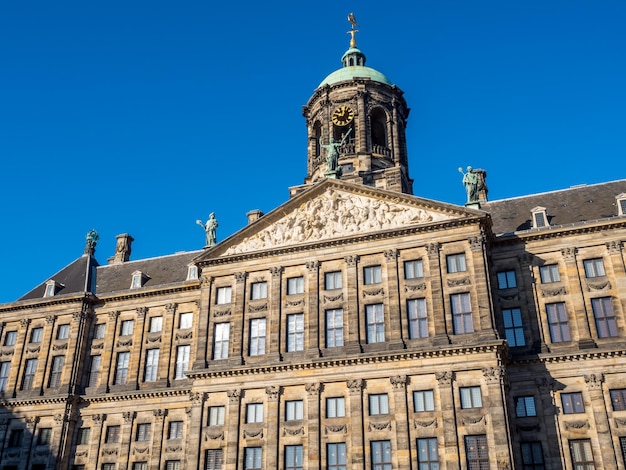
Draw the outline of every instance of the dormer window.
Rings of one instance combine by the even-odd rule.
[[[150,278],[147,274],[143,273],[140,271],[136,271],[132,273],[131,289],[134,289],[143,287],[146,281]]]
[[[192,264],[188,266],[187,279],[188,280],[197,280],[198,278],[198,268],[197,266]]]
[[[531,210],[532,218],[533,228],[540,228],[549,226],[548,218],[546,212],[546,208],[538,206]]]
[[[63,285],[53,280],[50,280],[46,282],[46,284],[44,293],[44,297],[51,297],[55,296],[58,291],[63,287],[65,287]]]
[[[618,208],[618,215],[622,216],[626,215],[626,193],[622,193],[617,196],[616,197],[616,201]]]

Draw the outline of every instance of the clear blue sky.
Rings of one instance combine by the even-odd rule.
[[[358,46],[367,55],[368,63],[403,89],[411,110],[407,132],[410,168],[417,196],[458,204],[466,202],[458,166],[486,168],[490,200],[626,178],[626,2],[622,0],[458,0],[377,2],[337,0],[260,2],[142,1],[75,2],[34,0],[5,2],[0,19],[0,150],[2,161],[0,253],[0,302],[13,301],[83,254],[85,234],[93,227],[101,234],[95,255],[102,265],[114,252],[116,234],[129,233],[134,237],[132,260],[202,248],[205,234],[194,222],[214,211],[219,221],[218,242],[246,225],[245,213],[253,208],[268,212],[288,199],[288,187],[303,183],[306,172],[306,127],[300,111],[324,76],[341,66],[340,59],[349,44],[347,13],[354,12],[359,23]]]

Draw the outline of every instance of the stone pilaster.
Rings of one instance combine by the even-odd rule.
[[[460,470],[459,453],[459,444],[456,429],[456,415],[453,389],[454,373],[450,371],[436,373],[436,378],[438,382],[439,394],[441,405],[441,410],[444,444],[444,450],[442,458],[445,462],[445,466],[446,470]]]
[[[489,277],[485,249],[485,236],[482,232],[479,236],[471,237],[469,240],[472,259],[474,290],[472,297],[473,301],[473,305],[472,309],[477,308],[478,318],[478,327],[474,330],[479,332],[482,337],[493,338],[497,336],[491,301],[491,294],[488,282]],[[474,315],[475,320],[477,315]]]
[[[268,334],[269,333],[268,343],[269,347],[267,352],[271,354],[277,355],[277,361],[280,356],[280,320],[282,316],[281,288],[282,286],[282,277],[284,269],[280,266],[277,266],[270,268],[271,277],[269,297],[270,295],[268,314],[267,320],[269,324]]]
[[[612,279],[615,283],[615,291],[620,294],[616,302],[614,302],[615,314],[617,320],[618,328],[623,331],[626,327],[626,319],[624,316],[626,312],[626,268],[624,262],[623,243],[620,241],[612,241],[605,244],[608,252],[610,263],[610,270],[613,274]]]
[[[281,394],[281,387],[269,386],[265,388],[265,390],[267,397],[267,414],[265,422],[267,427],[265,435],[267,436],[265,443],[266,454],[265,459],[265,468],[279,468],[278,444],[278,432],[276,432],[280,425],[280,406],[279,401]]]
[[[404,348],[404,341],[402,327],[399,289],[398,256],[398,249],[393,249],[384,251],[384,257],[386,261],[387,287],[386,295],[388,306],[387,310],[389,313],[389,326],[390,330],[387,336],[387,341],[390,347],[400,349]]]
[[[90,438],[89,461],[93,464],[92,468],[96,469],[100,467],[100,449],[102,446],[104,437],[103,434],[103,429],[106,418],[106,414],[96,414],[91,416],[94,425],[90,429]]]
[[[440,243],[431,243],[427,245],[427,255],[430,274],[430,287],[432,308],[433,310],[432,316],[434,325],[434,333],[433,344],[449,344],[450,341],[447,330],[446,314],[444,306],[446,301],[443,297],[443,290],[441,269],[440,248]]]
[[[129,458],[131,445],[133,440],[133,427],[136,416],[136,411],[123,411],[122,416],[124,421],[120,431],[120,450],[118,456],[118,463],[121,465],[125,465]]]
[[[351,442],[350,447],[351,450],[349,460],[353,468],[360,469],[364,468],[365,460],[364,424],[363,407],[363,391],[365,387],[365,383],[363,379],[356,379],[347,381],[347,385],[349,392],[349,414],[352,431],[350,435]]]
[[[190,392],[189,397],[191,404],[189,412],[188,427],[189,431],[186,437],[186,449],[188,450],[186,454],[186,468],[194,469],[199,468],[199,461],[201,445],[201,439],[203,423],[207,420],[203,415],[204,405],[207,398],[207,394],[203,392]]]
[[[304,333],[308,336],[305,340],[305,348],[307,348],[307,358],[313,358],[321,356],[320,347],[320,326],[324,325],[323,312],[320,312],[319,292],[320,292],[319,261],[308,261],[306,265],[308,273],[308,289],[307,294],[308,316],[308,323]]]
[[[400,375],[398,376],[392,376],[390,380],[393,390],[394,415],[395,419],[396,429],[397,457],[398,467],[407,469],[411,468],[410,437],[408,419],[408,407],[406,389],[408,379],[406,375]]]
[[[577,339],[580,349],[595,347],[595,343],[591,336],[590,325],[586,310],[583,293],[581,287],[581,280],[576,257],[577,253],[577,249],[573,247],[561,249],[561,253],[565,262],[567,285],[572,300],[571,304],[574,310],[573,312],[568,312],[572,320],[572,340]]]
[[[355,255],[345,257],[346,268],[347,300],[345,304],[344,317],[349,323],[347,327],[347,334],[345,340],[345,348],[347,353],[358,353],[362,350],[360,334],[359,296],[358,281],[359,275],[358,271],[359,267],[359,257]]]
[[[153,414],[154,418],[153,423],[153,431],[152,446],[150,454],[151,456],[151,466],[152,470],[159,470],[159,463],[161,459],[161,453],[166,432],[165,425],[165,419],[168,413],[168,409],[154,409]]]
[[[489,407],[490,425],[492,429],[494,444],[493,454],[495,455],[498,468],[506,469],[513,468],[510,440],[508,418],[506,412],[506,403],[504,385],[506,377],[504,367],[500,366],[483,368],[482,371],[487,388],[487,392]]]
[[[311,383],[304,385],[308,395],[307,404],[307,414],[306,418],[307,426],[308,448],[308,456],[307,458],[308,470],[321,470],[321,460],[320,458],[322,450],[320,447],[320,419],[321,405],[320,398],[322,389],[322,385],[318,383]]]
[[[224,470],[237,470],[238,456],[238,450],[240,438],[240,434],[239,432],[240,426],[241,404],[242,390],[238,389],[234,390],[229,390],[227,394],[229,398],[229,402],[227,408],[227,426],[226,439],[229,444],[225,450],[226,455],[225,460]]]
[[[100,380],[97,389],[97,393],[105,393],[109,391],[110,386],[113,382],[115,375],[115,363],[114,346],[117,336],[117,330],[119,314],[119,311],[114,311],[108,313],[108,319],[106,329],[109,332],[105,341],[111,341],[110,345],[106,343],[102,354]],[[108,372],[107,376],[104,375],[104,371]]]
[[[611,449],[613,445],[610,426],[607,414],[607,406],[611,406],[605,401],[603,391],[604,375],[600,373],[585,375],[584,377],[589,393],[596,430],[598,438],[598,444],[600,449]],[[614,452],[603,452],[599,457],[601,468],[605,470],[616,470],[618,467]]]
[[[211,314],[210,303],[212,289],[213,277],[202,275],[200,279],[201,290],[198,311],[196,346],[195,358],[193,366],[193,370],[198,370],[205,369],[212,354],[211,347],[211,340],[214,336],[213,327],[213,322],[208,321]]]

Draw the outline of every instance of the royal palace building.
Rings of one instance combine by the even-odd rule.
[[[356,47],[354,24],[349,48],[342,58],[343,66],[326,77],[303,108],[307,129],[307,174],[302,185],[291,187],[289,200],[271,212],[250,211],[248,225],[215,245],[209,235],[204,249],[148,259],[131,260],[132,235],[118,235],[115,253],[102,265],[95,259],[96,233],[89,232],[83,255],[14,302],[0,305],[0,470],[182,470],[323,470],[626,469],[626,179],[495,201],[488,200],[485,170],[466,169],[467,205],[456,205],[413,196],[405,138],[409,110],[402,91],[383,74],[365,65],[365,55]]]

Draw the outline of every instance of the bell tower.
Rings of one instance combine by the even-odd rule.
[[[390,190],[412,194],[412,181],[409,176],[405,132],[409,111],[402,91],[380,72],[365,65],[366,57],[356,46],[357,23],[352,12],[348,17],[351,27],[349,48],[341,58],[342,67],[328,75],[320,84],[303,109],[308,131],[308,159],[306,184],[314,183],[324,178],[335,178]]]

